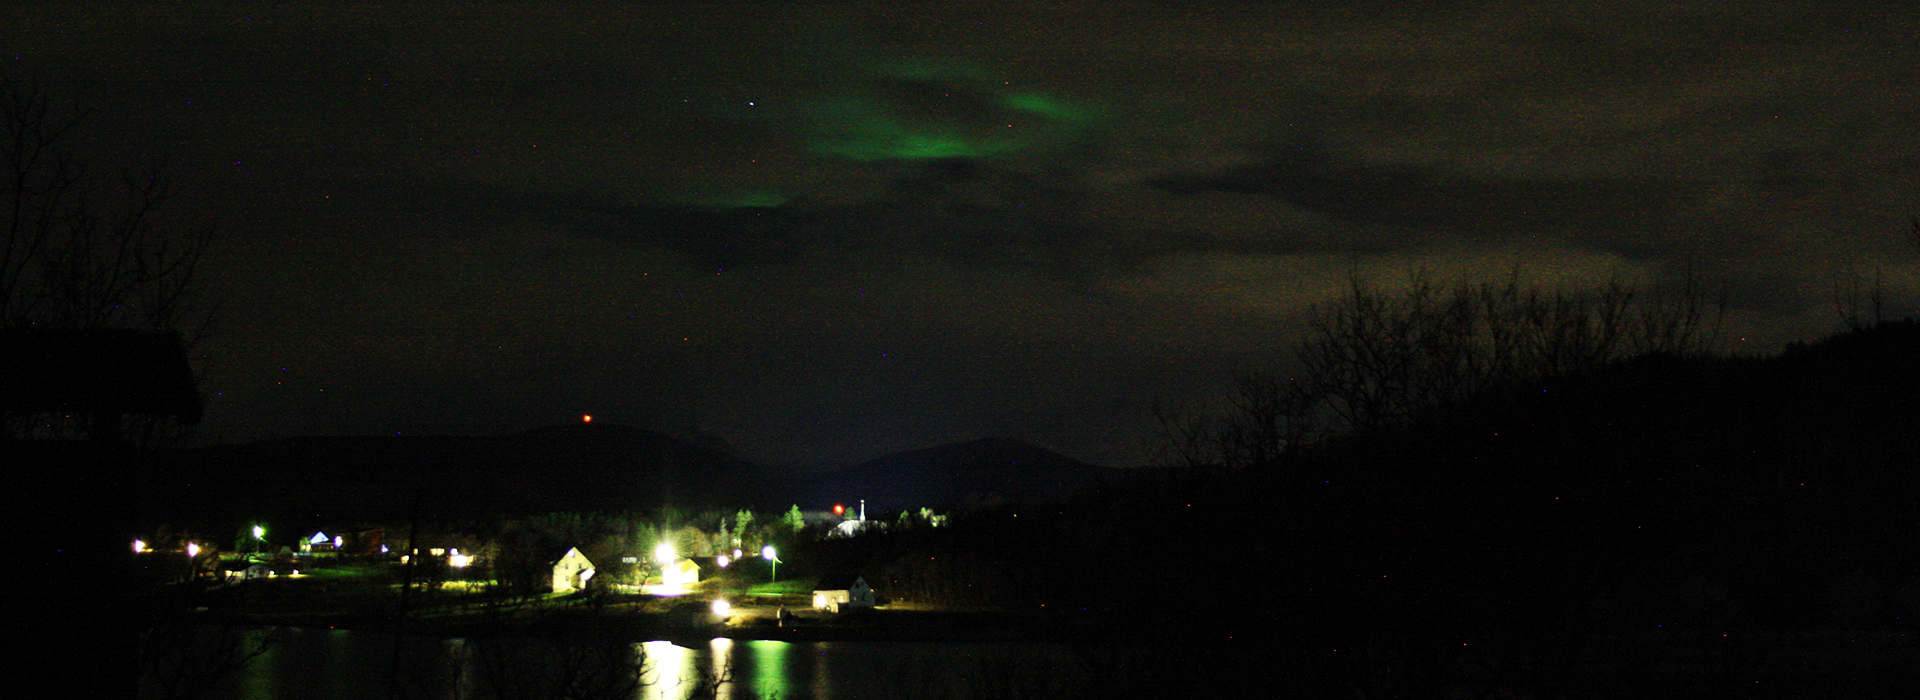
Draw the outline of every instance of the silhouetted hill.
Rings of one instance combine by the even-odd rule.
[[[851,503],[865,498],[870,511],[877,509],[889,510],[930,507],[978,506],[1009,502],[1041,502],[1063,499],[1084,485],[1118,476],[1120,470],[1087,464],[1032,445],[1012,440],[992,438],[895,453],[829,473],[795,489],[815,502]]]
[[[678,507],[728,506],[759,501],[766,481],[759,468],[727,453],[654,431],[611,425],[576,425],[544,428],[497,437],[403,436],[351,437],[305,437],[180,451],[167,460],[167,479],[157,487],[176,502],[194,504],[197,510],[223,513],[317,515],[339,518],[391,518],[409,513],[416,493],[423,499],[423,509],[437,516],[477,517],[569,511],[640,510],[668,504]]]
[[[1766,358],[1646,356],[1627,359],[1586,374],[1558,377],[1486,395],[1447,409],[1417,426],[1339,440],[1328,463],[1335,470],[1368,472],[1393,481],[1436,484],[1541,485],[1699,484],[1720,486],[1810,484],[1849,488],[1908,480],[1920,452],[1920,323],[1899,322],[1837,335]]]

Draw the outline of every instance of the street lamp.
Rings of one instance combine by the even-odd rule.
[[[770,583],[777,581],[777,565],[780,561],[777,557],[775,549],[771,544],[763,547],[761,552],[761,556],[772,564],[770,572]]]
[[[252,532],[254,548],[256,553],[260,552],[260,547],[263,542],[265,530],[263,526],[257,524],[252,527]]]

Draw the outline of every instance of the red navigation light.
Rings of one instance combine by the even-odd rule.
[[[839,504],[833,505],[833,511],[835,515],[840,515],[844,514],[844,506]]]
[[[582,418],[583,423],[590,423],[593,421],[593,417],[590,415],[583,415]]]

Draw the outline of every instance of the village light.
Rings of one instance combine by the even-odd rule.
[[[139,539],[135,539],[131,545],[135,554],[146,552],[146,543]]]
[[[762,548],[761,555],[763,558],[771,563],[770,576],[770,583],[777,581],[777,565],[779,562],[775,549],[772,545],[768,545]]]
[[[726,555],[722,554],[717,557],[716,562],[719,568],[725,568],[729,566],[732,560]]]
[[[725,619],[730,613],[730,606],[729,602],[723,599],[717,599],[713,601],[711,608],[714,616]]]
[[[464,568],[470,564],[472,558],[470,555],[458,554],[457,553],[450,556],[449,561],[450,566],[457,568]]]
[[[200,551],[200,547],[197,543],[189,542],[186,549],[187,555],[191,558],[197,558]]]
[[[664,565],[673,563],[677,558],[676,553],[671,543],[666,542],[662,542],[656,546],[654,553],[654,558],[657,563]]]

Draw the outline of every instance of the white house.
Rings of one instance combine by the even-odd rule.
[[[661,572],[662,586],[669,588],[685,588],[691,586],[699,581],[699,565],[690,559],[681,558],[671,564],[663,566]]]
[[[576,548],[571,548],[552,565],[552,585],[554,593],[566,593],[584,589],[596,570],[594,564]]]
[[[300,553],[310,553],[314,551],[329,551],[333,549],[333,539],[328,537],[323,531],[318,531],[308,538],[300,542]]]
[[[870,608],[874,606],[874,595],[872,589],[862,576],[855,574],[824,576],[819,580],[813,593],[813,607],[817,610],[838,613],[844,609],[855,608]]]

